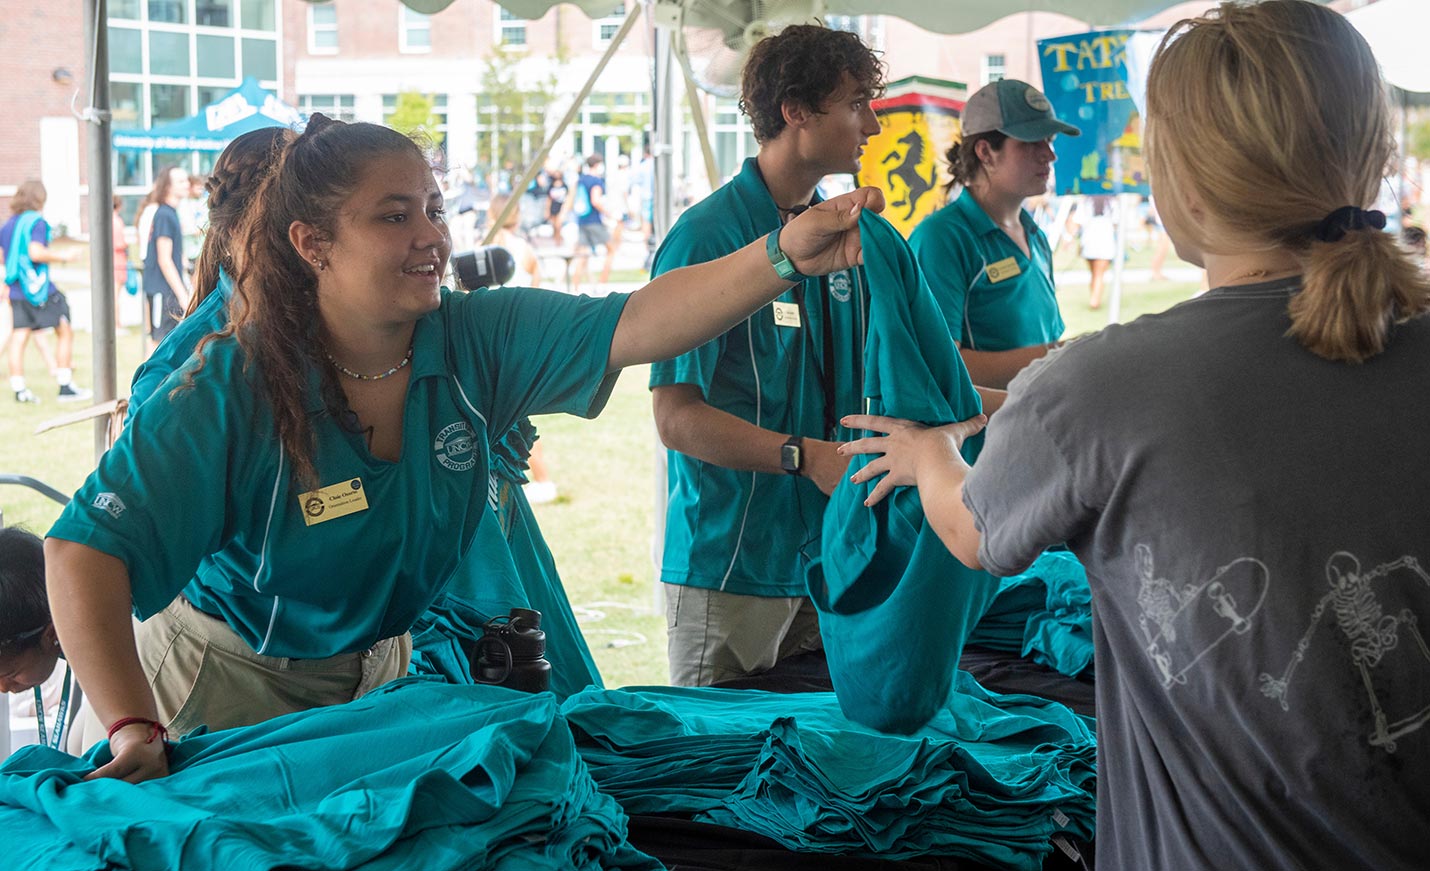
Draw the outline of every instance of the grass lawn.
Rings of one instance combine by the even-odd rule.
[[[536,506],[536,512],[597,661],[609,686],[666,683],[664,618],[653,593],[655,574],[652,559],[655,439],[644,366],[623,374],[604,413],[593,422],[560,415],[536,419],[560,496],[555,503]],[[93,466],[93,429],[86,422],[35,436],[37,424],[77,408],[54,401],[55,383],[32,349],[27,355],[27,381],[43,401],[39,406],[15,404],[7,389],[0,399],[0,473],[32,475],[66,493],[74,492]],[[0,486],[0,505],[6,524],[20,524],[42,534],[58,515],[59,506],[26,488]],[[1197,292],[1195,283],[1130,284],[1124,289],[1123,320],[1171,306]],[[1069,285],[1059,296],[1070,336],[1092,331],[1106,325],[1106,311],[1088,311],[1085,285]],[[142,340],[137,329],[129,328],[119,341],[120,393],[127,392],[128,376],[139,363]],[[79,333],[76,342],[77,380],[87,385],[92,377],[90,335]]]

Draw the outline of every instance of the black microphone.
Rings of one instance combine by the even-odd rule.
[[[492,286],[506,285],[515,276],[516,264],[513,256],[507,249],[494,245],[479,247],[473,250],[456,254],[452,257],[452,267],[460,285],[470,291]]]

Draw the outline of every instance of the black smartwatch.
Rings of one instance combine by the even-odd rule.
[[[781,467],[788,475],[799,475],[802,469],[802,447],[803,437],[795,435],[790,437],[781,447],[780,456]]]

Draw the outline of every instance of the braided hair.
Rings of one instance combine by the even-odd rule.
[[[220,267],[233,279],[238,272],[232,254],[235,230],[264,177],[270,172],[284,145],[295,137],[294,132],[282,127],[269,127],[245,133],[232,141],[220,155],[205,183],[209,215],[207,232],[195,266],[194,289],[186,314],[191,314],[217,286]]]

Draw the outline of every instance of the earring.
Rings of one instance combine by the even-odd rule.
[[[317,270],[317,271],[321,272],[325,270],[326,266],[326,262],[316,257],[311,260]]]

